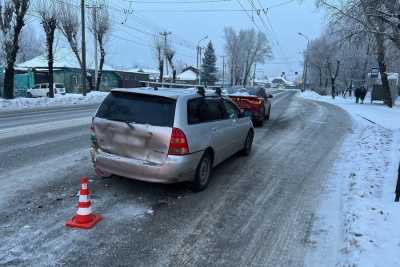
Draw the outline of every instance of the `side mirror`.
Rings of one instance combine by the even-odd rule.
[[[275,97],[271,94],[268,94],[267,97],[267,99],[270,99]]]

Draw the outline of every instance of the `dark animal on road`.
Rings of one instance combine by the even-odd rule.
[[[360,87],[355,90],[356,103],[359,103],[361,99],[361,101],[362,105],[363,104],[367,93],[367,91],[365,87]]]

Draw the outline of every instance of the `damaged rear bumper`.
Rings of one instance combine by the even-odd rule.
[[[107,173],[142,181],[158,183],[175,183],[185,181],[192,181],[198,164],[202,156],[202,152],[199,152],[183,156],[168,156],[164,163],[160,164],[146,161],[129,158],[108,153],[99,149],[91,148],[91,155],[94,166],[97,170],[103,173]]]

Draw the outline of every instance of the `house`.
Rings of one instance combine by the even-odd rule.
[[[181,73],[177,75],[177,82],[181,83],[190,84],[197,84],[198,77],[199,71],[197,68],[190,66],[186,68],[181,72]]]
[[[68,93],[77,92],[81,92],[81,70],[79,62],[73,52],[68,48],[59,48],[55,50],[54,57],[54,68],[53,72],[54,78],[54,82],[63,83]],[[149,75],[144,73],[138,73],[127,71],[118,71],[105,64],[103,67],[100,91],[108,91],[113,88],[120,87],[138,87],[144,85],[139,81],[145,81],[149,79]],[[16,69],[22,74],[25,73],[31,73],[33,76],[34,83],[44,83],[48,82],[48,66],[47,55],[43,54],[28,61],[18,64]],[[94,61],[89,59],[94,57],[88,57],[87,66],[87,88],[94,89],[95,81]],[[18,88],[19,92],[28,89],[29,88]]]
[[[125,70],[126,72],[141,73],[148,74],[149,76],[149,81],[153,81],[153,82],[158,80],[160,75],[160,73],[159,71],[154,69],[140,68],[135,68],[131,69]]]

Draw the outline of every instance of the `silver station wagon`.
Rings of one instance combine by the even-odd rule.
[[[113,174],[125,177],[144,181],[162,183],[173,183],[185,181],[192,181],[193,189],[202,190],[206,188],[209,182],[212,168],[236,153],[241,152],[245,155],[250,154],[254,136],[254,130],[249,114],[242,113],[235,103],[220,94],[202,89],[177,89],[137,88],[135,89],[113,89],[103,102],[92,120],[91,133],[92,146],[91,151],[92,160],[97,173],[102,176],[109,176]]]

